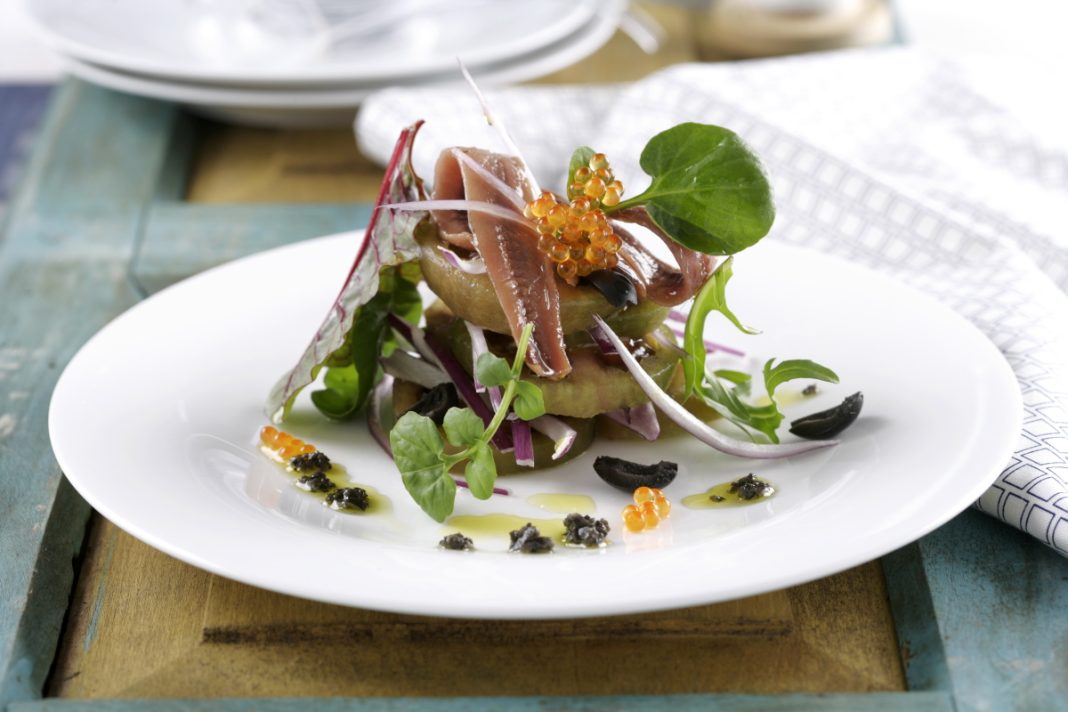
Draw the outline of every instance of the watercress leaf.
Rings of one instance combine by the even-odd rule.
[[[649,188],[642,193],[619,204],[611,212],[643,204],[650,216],[672,239],[694,250],[710,254],[726,255],[738,252],[754,244],[767,234],[774,220],[774,208],[770,186],[759,159],[735,133],[722,127],[692,123],[683,123],[654,136],[645,147],[640,158],[641,168],[653,178]]]
[[[512,407],[517,416],[523,420],[530,421],[545,414],[545,406],[542,392],[538,386],[527,381],[516,381],[516,389]]]
[[[470,458],[464,469],[465,478],[472,494],[479,499],[487,499],[492,496],[497,473],[491,449],[488,444],[479,442],[471,452]]]
[[[485,429],[483,420],[469,408],[459,408],[453,407],[446,412],[443,422],[443,426],[447,439],[452,445],[465,448],[470,446],[481,438]]]
[[[583,146],[576,149],[573,153],[570,160],[569,165],[567,185],[570,186],[575,182],[575,172],[580,168],[588,166],[590,160],[596,152],[595,150],[587,146]]]
[[[404,486],[412,497],[426,513],[437,521],[443,521],[453,510],[456,486],[454,481],[448,474],[444,459],[444,444],[435,425],[430,419],[409,411],[399,419],[390,433],[390,443],[396,465],[401,473]]]
[[[505,360],[491,353],[487,352],[480,355],[475,365],[475,373],[479,382],[486,386],[502,386],[512,379],[512,369]]]
[[[750,405],[741,399],[741,392],[748,384],[734,388],[727,388],[718,378],[708,378],[697,388],[697,393],[705,402],[722,416],[745,432],[751,439],[757,440],[753,433],[760,433],[773,443],[778,443],[779,439],[776,431],[784,418],[773,401],[761,406]]]
[[[811,379],[834,383],[838,383],[838,376],[830,369],[813,361],[799,359],[785,360],[774,366],[775,359],[770,359],[764,366],[763,371],[765,386],[769,397],[773,398],[776,388],[783,383],[793,380],[802,379]]]
[[[743,333],[754,334],[759,332],[743,325],[728,307],[726,297],[726,287],[733,274],[733,256],[721,264],[705,283],[696,296],[687,318],[683,338],[683,347],[688,355],[683,359],[684,377],[684,387],[683,400],[691,396],[704,376],[706,356],[704,341],[704,330],[707,317],[710,312],[717,311],[722,314]]]

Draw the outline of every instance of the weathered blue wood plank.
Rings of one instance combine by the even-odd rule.
[[[918,542],[946,655],[957,710],[1068,710],[1068,560],[1029,536],[981,513],[969,510]]]
[[[53,657],[73,578],[72,560],[79,548],[89,510],[63,480],[53,458],[47,435],[47,410],[54,382],[70,357],[100,326],[137,300],[126,276],[146,200],[151,198],[175,111],[173,107],[70,82],[59,91],[42,130],[38,147],[11,208],[0,250],[0,304],[4,305],[0,345],[0,489],[0,663],[0,709],[9,701],[39,697]]]
[[[323,235],[360,229],[367,223],[370,213],[370,204],[235,204],[231,205],[195,204],[162,201],[151,204],[146,220],[142,244],[133,266],[133,273],[146,293],[152,293],[190,275],[232,259],[293,242]]]
[[[577,697],[529,697],[403,698],[342,699],[338,698],[208,700],[96,701],[52,700],[12,705],[9,712],[200,712],[209,710],[221,712],[401,712],[497,712],[504,710],[519,712],[599,712],[603,710],[640,711],[702,712],[709,710],[726,712],[953,712],[952,702],[946,693],[895,693],[757,696],[716,694],[647,696]]]

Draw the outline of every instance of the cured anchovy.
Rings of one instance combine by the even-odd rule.
[[[693,296],[703,285],[715,267],[715,257],[695,251],[680,244],[669,237],[655,224],[643,208],[634,208],[614,214],[613,229],[622,241],[623,245],[619,253],[620,260],[617,268],[632,279],[640,297],[664,306],[676,306]],[[662,240],[671,252],[678,264],[677,268],[665,263],[653,254],[636,238],[621,226],[620,222],[636,224],[646,228]]]
[[[532,322],[534,329],[526,359],[527,364],[537,376],[556,380],[565,377],[572,369],[566,353],[560,315],[559,294],[551,261],[538,247],[538,235],[533,225],[510,220],[479,212],[432,210],[444,240],[458,246],[470,245],[482,256],[488,275],[506,316],[514,339],[518,340],[525,325]],[[435,170],[434,200],[462,199],[487,202],[514,209],[531,198],[519,160],[479,149],[454,149],[445,150],[439,158]]]

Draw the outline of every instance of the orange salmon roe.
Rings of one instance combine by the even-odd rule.
[[[302,454],[310,454],[317,451],[316,447],[272,426],[268,425],[262,428],[260,432],[260,440],[263,446],[278,455],[285,463],[292,458]]]
[[[547,191],[527,204],[524,213],[526,217],[535,221],[539,236],[539,247],[552,261],[560,278],[572,285],[577,284],[578,277],[586,276],[595,271],[615,268],[618,263],[618,254],[623,242],[614,232],[603,209],[619,204],[623,191],[622,183],[615,179],[604,154],[598,153],[591,158],[588,165],[577,169],[567,191],[569,205],[560,204],[554,195]]]
[[[671,508],[670,502],[659,488],[640,487],[633,492],[634,504],[627,505],[622,512],[625,527],[630,531],[637,532],[657,527],[661,521],[669,516]]]

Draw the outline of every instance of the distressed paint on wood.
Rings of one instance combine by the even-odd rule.
[[[39,696],[52,660],[73,579],[72,561],[81,545],[88,508],[62,479],[52,455],[47,433],[47,411],[51,391],[60,371],[78,347],[111,318],[137,300],[125,276],[134,247],[145,201],[152,195],[175,110],[168,105],[119,95],[71,81],[58,92],[23,184],[11,206],[5,237],[0,243],[0,304],[6,305],[0,343],[0,479],[4,495],[0,500],[0,677],[0,703]]]
[[[646,712],[704,712],[711,709],[720,712],[954,712],[953,702],[946,693],[894,693],[758,696],[716,694],[702,695],[572,697],[465,697],[449,699],[417,698],[367,699],[317,698],[294,699],[220,700],[203,701],[175,700],[103,701],[51,700],[13,705],[10,712],[406,712],[498,712],[502,710],[517,712],[600,712],[607,710]]]

